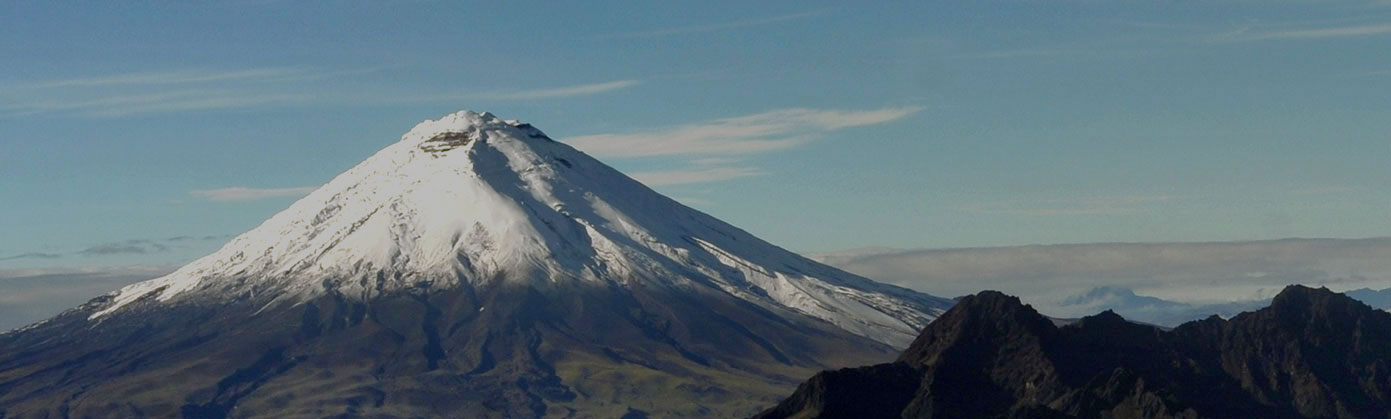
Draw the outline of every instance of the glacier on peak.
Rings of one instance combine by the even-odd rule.
[[[951,305],[950,301],[875,282],[817,263],[756,238],[744,231],[666,197],[568,145],[553,140],[531,125],[482,113],[463,111],[417,124],[401,138],[215,252],[160,278],[131,285],[113,293],[109,303],[89,317],[95,320],[147,299],[162,304],[260,296],[270,304],[293,304],[329,292],[366,300],[387,292],[483,285],[499,280],[555,289],[586,284],[622,287],[640,286],[681,292],[699,288],[723,293],[778,312],[797,313],[823,320],[853,334],[904,348],[924,325]]]

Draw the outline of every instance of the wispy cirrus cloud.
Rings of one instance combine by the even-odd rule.
[[[63,114],[93,117],[123,117],[137,115],[231,109],[256,109],[272,107],[332,105],[369,106],[438,102],[477,101],[520,101],[565,98],[599,94],[628,88],[642,84],[641,80],[620,80],[545,88],[419,94],[399,87],[381,86],[375,91],[359,88],[343,89],[321,84],[325,79],[375,72],[382,68],[317,71],[299,67],[268,67],[234,70],[182,70],[149,71],[0,84],[0,116],[26,116],[40,114]]]
[[[1094,197],[1070,199],[1055,198],[1038,201],[1012,201],[967,205],[956,207],[959,211],[982,214],[994,214],[1032,216],[1075,216],[1098,215],[1131,215],[1144,212],[1146,205],[1176,200],[1179,197],[1167,195],[1134,195],[1130,196]]]
[[[51,251],[32,251],[10,255],[0,255],[0,262],[30,259],[59,259],[74,256],[92,257],[99,256],[124,255],[139,255],[170,252],[203,242],[227,239],[231,235],[210,235],[196,236],[182,235],[163,239],[133,239],[93,244],[74,251],[55,252]]]
[[[759,168],[745,167],[697,167],[678,170],[634,172],[629,175],[649,186],[661,186],[704,183],[716,182],[768,174],[769,173]]]
[[[19,254],[0,257],[0,261],[4,261],[24,259],[54,259],[63,257],[63,254],[43,252],[27,252]]]
[[[104,243],[92,246],[75,253],[84,256],[101,256],[135,254],[147,254],[152,253],[165,252],[170,250],[169,246],[152,240],[142,239],[134,239],[121,242]]]
[[[307,93],[287,91],[285,82],[326,77],[346,72],[316,72],[296,67],[269,67],[234,70],[190,70],[152,71],[90,76],[0,85],[0,112],[13,116],[59,113],[98,117],[116,117],[145,114],[222,109],[238,109],[311,103],[315,97]]]
[[[660,37],[678,35],[713,32],[725,30],[759,26],[809,18],[824,14],[825,10],[815,10],[796,13],[760,18],[717,23],[711,23],[670,28],[620,33],[599,36],[594,39],[619,39]]]
[[[375,104],[401,104],[468,101],[518,101],[567,98],[594,95],[626,89],[643,84],[643,80],[616,80],[612,81],[544,88],[488,91],[466,91],[420,94],[406,94],[386,97],[350,98],[338,101],[342,103]]]
[[[1289,190],[1288,193],[1292,195],[1327,195],[1344,194],[1357,192],[1362,190],[1363,188],[1356,186],[1315,186],[1313,187],[1298,188]]]
[[[602,93],[629,88],[641,84],[640,80],[619,80],[609,82],[586,84],[553,88],[509,91],[480,94],[476,96],[481,99],[506,100],[526,100],[559,98],[590,95]]]
[[[171,242],[205,241],[223,239],[230,237],[229,235],[212,235],[196,236],[183,235],[167,238],[164,241]]]
[[[1391,34],[1391,24],[1365,24],[1363,25],[1351,25],[1315,28],[1290,29],[1267,31],[1254,31],[1250,28],[1246,28],[1220,35],[1212,39],[1216,42],[1242,42],[1276,40],[1314,40],[1374,36]]]
[[[0,281],[30,277],[57,275],[129,275],[155,277],[172,272],[177,266],[126,265],[122,266],[96,266],[74,267],[27,268],[7,269],[0,269]]]
[[[666,127],[631,133],[597,134],[567,138],[565,142],[595,156],[621,158],[690,157],[689,167],[677,169],[633,172],[629,175],[650,186],[682,185],[725,181],[769,174],[765,170],[739,163],[744,156],[792,148],[807,144],[830,132],[848,128],[880,124],[898,120],[920,111],[921,107],[893,107],[871,110],[833,110],[798,108],[774,110],[750,115]]]
[[[256,188],[238,186],[217,189],[195,190],[189,192],[193,196],[215,202],[226,202],[254,200],[285,197],[297,197],[305,195],[318,188],[316,187]]]
[[[880,124],[897,120],[920,111],[922,107],[895,107],[873,110],[850,111],[800,108],[775,110],[751,115],[669,127],[642,132],[631,133],[587,135],[569,138],[566,142],[591,154],[609,157],[641,157],[683,155],[744,155],[785,149],[806,144],[818,135],[846,128]]]
[[[307,102],[310,98],[304,95],[290,94],[261,94],[222,90],[181,90],[146,94],[119,95],[89,98],[48,99],[8,105],[2,108],[14,115],[24,115],[57,112],[67,112],[87,116],[113,117],[143,114],[200,110],[245,108],[258,106],[294,104]]]
[[[138,72],[108,75],[81,77],[2,86],[8,88],[45,89],[50,88],[120,86],[127,85],[166,85],[234,81],[296,79],[315,75],[300,67],[268,67],[226,71],[220,70],[185,70]]]

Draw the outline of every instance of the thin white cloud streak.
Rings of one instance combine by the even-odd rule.
[[[313,100],[310,96],[293,94],[267,94],[261,95],[227,94],[190,97],[180,99],[154,102],[132,105],[105,107],[85,110],[84,114],[91,116],[114,117],[156,113],[164,113],[222,109],[242,109],[269,106],[281,106],[308,103]]]
[[[8,116],[21,116],[49,113],[65,113],[93,117],[118,117],[147,114],[226,109],[244,109],[274,106],[302,106],[318,104],[341,104],[373,105],[474,100],[519,101],[573,97],[599,94],[628,88],[642,84],[638,79],[614,81],[543,89],[390,98],[374,97],[368,100],[343,96],[236,88],[201,88],[155,91],[125,87],[116,92],[83,93],[76,95],[55,95],[36,100],[25,97],[18,102],[6,104],[0,103],[0,109]],[[195,80],[214,83],[229,78],[231,74],[198,76],[190,76],[180,79],[191,83]],[[80,83],[115,83],[126,78],[116,77],[111,79],[90,79]],[[156,76],[141,76],[152,81]],[[305,72],[301,77],[313,77]]]
[[[632,32],[603,35],[594,39],[622,39],[660,37],[676,35],[713,32],[723,30],[759,26],[808,18],[823,14],[823,10],[815,10],[803,12],[757,19],[742,20],[738,21],[689,26],[657,30]]]
[[[897,120],[920,111],[921,107],[898,107],[864,111],[823,110],[800,108],[776,110],[747,116],[722,119],[701,123],[684,125],[637,133],[588,135],[569,138],[566,142],[590,154],[609,157],[639,157],[685,155],[734,155],[759,153],[795,147],[808,143],[819,134],[851,127],[880,124]]]
[[[3,108],[11,115],[26,115],[57,112],[70,112],[82,116],[114,117],[144,114],[219,109],[231,109],[298,104],[310,102],[312,98],[306,95],[275,93],[260,94],[221,90],[180,90],[166,92],[109,96],[96,98],[50,99],[40,101],[9,105]]]
[[[1310,40],[1373,36],[1391,33],[1391,24],[1377,24],[1373,25],[1364,25],[1278,31],[1268,32],[1257,32],[1253,33],[1243,30],[1219,36],[1214,40],[1218,42],[1242,42],[1272,40]]]
[[[741,160],[737,158],[729,157],[705,157],[707,158],[702,158],[691,160],[691,164],[702,166],[721,166],[735,163]]]
[[[1362,190],[1363,188],[1355,186],[1324,186],[1320,187],[1314,187],[1293,189],[1288,192],[1292,195],[1328,195],[1354,193]]]
[[[1026,48],[1024,49],[1005,50],[976,53],[964,55],[969,58],[992,59],[1026,58],[1041,57],[1047,57],[1082,54],[1083,52],[1074,50],[1051,48]],[[1089,51],[1085,53],[1095,53],[1095,51]]]
[[[561,98],[591,95],[629,88],[641,84],[640,80],[620,80],[615,81],[562,87],[558,88],[525,90],[508,92],[486,93],[476,96],[481,99],[504,100],[527,100]]]
[[[208,92],[200,90],[182,90],[154,93],[108,96],[97,98],[49,99],[6,106],[5,109],[21,113],[33,113],[116,108],[127,106],[135,106],[181,100],[208,94]]]
[[[681,170],[635,172],[630,175],[648,186],[662,186],[705,183],[716,182],[763,175],[769,173],[761,169],[748,167],[705,167]]]
[[[163,239],[129,239],[120,241],[97,243],[78,250],[65,252],[39,251],[33,251],[12,255],[6,255],[0,256],[0,262],[25,259],[58,259],[73,256],[84,256],[88,257],[133,254],[148,254],[168,252],[185,247],[188,242],[205,242],[215,240],[222,240],[232,236],[228,235],[208,235],[198,236],[182,235]],[[0,279],[4,278],[5,270],[0,270]],[[70,273],[69,271],[60,271]]]
[[[25,259],[52,259],[63,258],[62,254],[46,252],[27,252],[19,254],[0,257],[0,261],[5,261]]]
[[[124,266],[97,266],[75,267],[28,268],[6,269],[0,269],[0,280],[29,277],[56,275],[98,275],[102,276],[119,275],[130,275],[135,276],[144,275],[152,278],[172,272],[176,267],[168,266],[134,265]]]
[[[10,94],[8,98],[0,97],[0,109],[8,116],[22,116],[47,113],[64,113],[93,117],[117,117],[144,114],[311,104],[325,100],[303,92],[287,92],[287,88],[303,88],[299,85],[290,87],[278,82],[311,80],[342,75],[378,71],[374,68],[327,72],[315,72],[296,67],[269,67],[227,71],[198,70],[153,71],[14,84],[0,86],[0,93]]]
[[[77,252],[75,254],[86,256],[102,256],[136,254],[144,254],[164,252],[171,250],[170,246],[152,240],[144,239],[133,239],[120,242],[114,242],[104,243],[92,246]]]
[[[643,84],[642,80],[618,80],[612,81],[550,88],[486,92],[463,92],[438,94],[410,95],[382,98],[372,98],[366,101],[354,100],[360,104],[397,104],[443,102],[478,100],[507,101],[518,101],[575,97],[600,94],[629,88]]]
[[[284,197],[296,197],[303,196],[317,189],[317,187],[266,188],[232,187],[225,188],[202,190],[192,190],[189,195],[215,202],[229,202],[255,200]]]
[[[1132,215],[1144,212],[1146,205],[1176,200],[1177,196],[1157,195],[1138,195],[1134,196],[1102,197],[1075,199],[1050,199],[1043,202],[1007,202],[961,206],[957,210],[971,213],[1034,216]]]
[[[164,85],[218,82],[240,80],[272,80],[303,77],[310,73],[303,69],[292,67],[271,67],[229,71],[210,71],[184,70],[161,72],[141,72],[50,81],[9,86],[4,87],[44,89],[48,88],[120,86],[133,85]]]

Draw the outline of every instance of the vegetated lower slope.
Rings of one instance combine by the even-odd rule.
[[[823,372],[802,384],[792,396],[756,417],[765,418],[1203,418],[1385,418],[1391,410],[1391,315],[1329,290],[1290,285],[1268,307],[1226,320],[1216,317],[1188,323],[1169,331],[1127,321],[1108,311],[1059,328],[1016,298],[996,292],[984,292],[962,299],[958,305],[930,324],[913,344],[893,363]]]

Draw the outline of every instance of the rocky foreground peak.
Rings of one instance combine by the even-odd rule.
[[[1293,285],[1284,289],[1273,298],[1269,307],[1271,314],[1282,317],[1287,317],[1291,321],[1297,322],[1303,320],[1344,321],[1373,314],[1376,310],[1362,302],[1338,293],[1331,291],[1325,287],[1313,288],[1300,285]]]
[[[1297,285],[1286,288],[1268,307],[1226,320],[1215,317],[1183,325],[1170,331],[1130,322],[1110,311],[1059,327],[1011,297],[990,291],[971,296],[930,324],[896,363],[819,373],[780,404],[760,414],[761,418],[811,417],[906,418],[1006,417],[1011,418],[1247,418],[1385,418],[1391,407],[1391,316],[1341,294]]]

